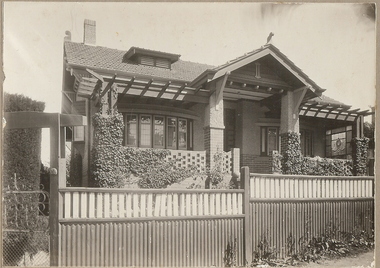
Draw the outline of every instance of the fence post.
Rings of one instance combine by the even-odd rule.
[[[250,178],[249,167],[245,166],[241,168],[241,180],[240,178],[242,188],[244,189],[244,201],[243,205],[244,219],[244,239],[245,255],[245,259],[248,265],[250,265],[252,261],[252,242],[250,216],[251,218],[250,211]]]

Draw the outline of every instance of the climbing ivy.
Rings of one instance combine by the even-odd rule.
[[[366,175],[367,171],[367,163],[368,155],[369,141],[370,139],[366,137],[361,137],[363,138],[355,138],[352,140],[353,154],[353,172],[355,176],[362,176]]]
[[[301,153],[300,140],[300,134],[295,132],[287,132],[289,133],[285,133],[281,134],[281,142],[284,142],[288,144],[284,147],[287,149],[283,152],[282,157],[281,165],[283,174],[294,174],[292,175],[302,174],[302,167],[303,157]]]

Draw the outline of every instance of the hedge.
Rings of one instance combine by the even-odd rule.
[[[39,190],[40,186],[41,148],[41,129],[5,129],[3,139],[3,185],[4,189],[9,188],[14,190],[16,185],[19,190]],[[41,224],[38,217],[38,194],[23,194],[22,196],[8,195],[4,195],[3,202],[6,207],[5,212],[7,216],[3,224],[5,228],[26,230],[33,231]],[[41,244],[31,231],[30,233],[20,233],[6,234],[3,239],[4,255],[4,265],[15,265],[27,250],[31,254],[35,254],[38,249],[44,250],[48,244]],[[45,108],[45,103],[33,100],[25,95],[4,93],[4,112],[30,111],[43,112]],[[19,209],[29,212],[21,213],[16,213]],[[33,245],[28,248],[26,245]],[[32,246],[35,251],[31,250]]]
[[[369,143],[370,139],[366,137],[362,137],[364,138],[355,138],[352,140],[353,154],[353,172],[355,176],[362,176],[366,175],[367,171],[367,167],[368,153]]]
[[[26,189],[35,190],[39,189],[41,145],[41,129],[4,129],[3,156],[4,161],[3,172],[3,186],[6,187],[11,183],[10,179],[16,173],[19,178],[18,184],[25,186]],[[43,112],[45,108],[45,104],[43,102],[32,100],[31,98],[18,94],[12,94],[4,93],[4,112],[31,111]]]

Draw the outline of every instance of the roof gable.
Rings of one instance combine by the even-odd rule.
[[[245,54],[244,55],[217,67],[212,70],[214,74],[211,79],[212,80],[220,78],[228,72],[231,72],[249,64],[253,62],[261,60],[261,59],[271,57],[291,75],[302,83],[302,85],[310,87],[311,90],[318,93],[325,90],[321,88],[313,81],[299,68],[282,53],[272,44],[267,45],[261,47],[261,48]],[[196,79],[199,80],[199,78]]]

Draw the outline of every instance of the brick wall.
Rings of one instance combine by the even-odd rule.
[[[241,157],[241,166],[248,166],[251,173],[272,174],[272,157],[270,156],[261,156],[249,154],[242,154]]]
[[[223,141],[224,130],[223,128],[205,127],[204,132],[204,138],[206,154],[206,164],[211,166],[212,168],[212,158],[217,151],[223,151],[223,147],[224,139]]]

